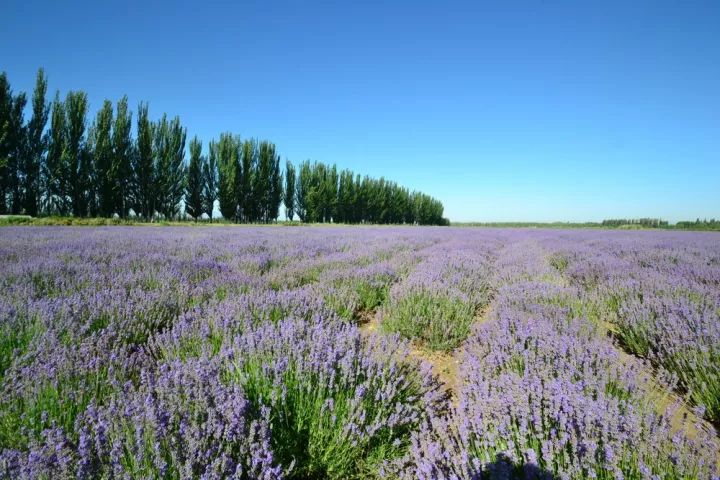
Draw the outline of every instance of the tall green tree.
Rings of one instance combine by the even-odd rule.
[[[302,222],[306,222],[310,221],[308,214],[308,207],[309,193],[312,174],[311,166],[309,159],[300,164],[296,183],[295,196],[295,208],[298,216]]]
[[[148,115],[148,105],[141,102],[138,108],[136,150],[133,165],[133,197],[134,211],[147,221],[151,220],[155,212],[155,202],[156,198],[155,191],[155,170],[153,150],[154,126]]]
[[[117,198],[119,173],[116,167],[112,141],[113,109],[112,101],[105,100],[102,107],[98,112],[92,128],[91,147],[94,169],[94,181],[98,196],[99,215],[105,217],[111,217],[118,203]]]
[[[284,202],[286,211],[286,218],[291,221],[293,220],[295,212],[295,204],[296,194],[295,189],[296,175],[295,168],[291,162],[288,160],[286,161],[285,176]]]
[[[238,204],[239,195],[238,191],[239,179],[241,172],[239,160],[241,143],[240,138],[232,135],[228,132],[220,135],[220,138],[215,147],[218,161],[218,198],[220,206],[220,211],[223,217],[230,220],[237,220]]]
[[[7,214],[7,192],[10,182],[10,171],[9,167],[10,161],[10,155],[12,140],[11,121],[10,121],[13,102],[12,91],[6,73],[2,72],[0,75],[0,214]]]
[[[259,146],[259,158],[257,174],[254,178],[255,182],[253,186],[256,192],[256,199],[261,207],[258,218],[254,219],[267,223],[276,220],[279,214],[279,208],[282,198],[282,175],[280,169],[280,158],[273,143],[266,141],[262,141]]]
[[[272,163],[268,142],[262,141],[258,145],[258,159],[257,166],[252,176],[252,195],[255,211],[250,221],[266,221],[267,213],[267,207],[269,203],[269,196],[271,177]]]
[[[91,159],[86,142],[86,133],[88,106],[87,93],[80,91],[70,91],[66,96],[65,104],[66,122],[65,148],[63,154],[64,174],[66,175],[65,184],[68,189],[65,193],[71,198],[72,212],[74,216],[83,217],[87,215],[90,201],[91,187]]]
[[[240,219],[245,222],[252,221],[257,215],[258,208],[253,195],[252,184],[252,180],[256,170],[258,153],[257,142],[251,138],[242,143],[241,162],[241,172],[242,174],[240,182],[239,193]]]
[[[201,155],[202,144],[195,136],[189,143],[190,157],[187,172],[187,177],[185,195],[185,208],[187,213],[196,220],[203,214],[203,189],[204,185],[203,172],[203,164],[205,163]]]
[[[212,141],[207,159],[203,164],[203,212],[206,213],[211,221],[213,217],[214,205],[218,195],[218,184],[217,161],[216,149]]]
[[[17,214],[21,213],[23,205],[23,193],[22,184],[24,183],[23,172],[23,166],[25,161],[27,146],[27,131],[24,119],[24,110],[27,103],[26,93],[22,92],[14,96],[10,114],[9,137],[9,156],[7,162],[7,171],[8,191],[10,195],[10,210],[13,214]]]
[[[47,83],[43,69],[38,69],[32,100],[32,116],[27,128],[27,149],[24,166],[24,209],[27,215],[36,216],[39,211],[41,187],[40,182],[41,168],[47,151],[48,141],[45,132],[49,114],[49,105],[46,101]]]
[[[156,205],[159,212],[167,219],[177,217],[179,213],[180,203],[185,190],[185,164],[184,160],[186,136],[186,130],[181,126],[179,116],[170,121],[164,114],[162,119],[156,124],[154,142],[155,169],[156,173]]]
[[[64,102],[60,100],[59,92],[56,92],[51,111],[51,121],[49,133],[48,151],[43,171],[43,209],[46,214],[67,215],[70,210],[70,203],[66,193],[69,189],[66,185],[67,176],[65,172],[64,153],[66,146],[66,119]]]
[[[128,101],[127,96],[123,96],[116,104],[116,114],[112,133],[113,169],[116,173],[116,178],[115,201],[114,210],[123,218],[127,217],[132,201],[132,187],[133,167],[132,163],[134,151],[133,152],[132,125],[132,114],[128,108]]]
[[[346,223],[352,223],[353,221],[351,211],[354,203],[353,192],[353,173],[348,170],[343,170],[340,174],[338,184],[338,189],[336,205],[334,217],[337,222]]]
[[[338,174],[336,165],[334,163],[332,166],[326,169],[323,181],[323,221],[330,223],[333,219],[333,214],[336,210],[336,206],[338,189]]]

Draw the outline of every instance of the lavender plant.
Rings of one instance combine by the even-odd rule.
[[[381,463],[401,456],[407,450],[410,433],[424,420],[442,407],[442,395],[427,366],[401,360],[407,356],[407,346],[391,337],[364,342],[356,327],[340,322],[307,322],[287,320],[275,325],[267,325],[238,338],[226,354],[228,381],[241,386],[252,405],[269,407],[273,449],[278,459],[289,471],[288,478],[368,478],[378,476]]]
[[[438,350],[450,350],[458,346],[467,336],[479,310],[489,301],[490,294],[489,275],[489,258],[488,245],[479,246],[455,241],[451,248],[447,245],[429,247],[423,253],[425,257],[402,283],[393,286],[390,292],[390,300],[383,312],[382,324],[386,331],[399,333],[405,337],[419,340],[431,349]]]

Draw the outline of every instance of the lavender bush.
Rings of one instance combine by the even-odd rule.
[[[467,336],[477,313],[490,299],[490,255],[488,243],[476,244],[469,239],[435,245],[421,251],[422,260],[404,281],[396,285],[390,290],[390,300],[383,312],[382,324],[386,331],[396,332],[407,338],[420,340],[433,350],[449,350],[458,346]]]
[[[441,407],[442,396],[426,365],[399,361],[407,357],[407,347],[391,337],[363,341],[356,327],[338,322],[305,322],[288,320],[275,325],[268,325],[238,338],[227,352],[227,381],[241,386],[249,399],[257,406],[268,405],[271,413],[272,444],[277,456],[290,471],[293,478],[366,478],[376,476],[383,461],[399,457],[407,448],[410,434],[423,419],[436,413]]]

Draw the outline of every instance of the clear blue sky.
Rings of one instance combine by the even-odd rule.
[[[450,220],[599,220],[610,217],[658,216],[672,220],[720,215],[720,1],[622,1],[374,2],[214,2],[98,1],[41,2],[5,0],[0,8],[0,70],[6,70],[14,89],[31,91],[37,67],[45,66],[51,91],[87,90],[93,113],[106,97],[114,100],[127,93],[132,105],[148,99],[152,116],[179,115],[191,135],[197,134],[204,142],[224,131],[273,140],[283,155],[296,163],[308,158],[391,179],[441,198]]]

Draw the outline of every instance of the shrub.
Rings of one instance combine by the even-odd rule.
[[[403,455],[408,448],[410,432],[417,428],[421,421],[441,407],[441,394],[427,366],[423,368],[415,362],[401,361],[407,354],[407,347],[393,338],[373,339],[366,344],[356,327],[346,323],[321,321],[309,323],[290,319],[274,325],[266,325],[238,338],[227,352],[227,380],[242,387],[249,401],[258,408],[265,405],[270,407],[271,445],[278,461],[287,468],[289,478],[365,478],[378,476],[383,463]]]

